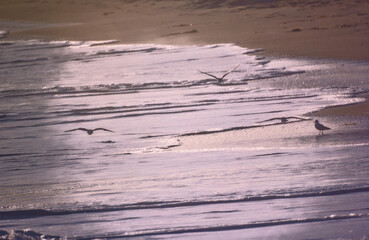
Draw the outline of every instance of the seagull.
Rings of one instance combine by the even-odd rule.
[[[256,123],[260,123],[276,120],[280,120],[282,124],[283,123],[284,124],[288,122],[288,119],[294,119],[303,120],[307,120],[307,119],[296,117],[283,117],[279,118],[273,118],[266,120],[258,122]]]
[[[159,149],[168,149],[176,147],[181,146],[181,143],[179,139],[175,140],[177,141],[177,144],[170,145],[165,147],[159,147]]]
[[[114,132],[113,131],[103,128],[88,129],[84,128],[75,128],[77,129],[73,129],[65,131],[66,132],[70,132],[79,130],[84,131],[85,131],[90,135],[92,135],[94,132],[95,131],[101,130],[110,132]]]
[[[241,65],[237,65],[236,67],[231,70],[227,72],[221,77],[220,78],[216,76],[209,73],[198,70],[201,73],[207,75],[216,79],[219,83],[223,81],[226,76],[238,68]]]
[[[325,126],[321,124],[320,124],[318,120],[315,120],[315,127],[318,131],[319,129],[319,135],[322,134],[322,135],[324,134],[323,131],[326,130],[330,130],[330,128]]]

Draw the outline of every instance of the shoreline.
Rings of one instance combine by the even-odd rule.
[[[368,133],[367,122],[355,121],[351,119],[345,119],[350,121],[336,123],[327,121],[324,118],[324,123],[331,128],[321,136],[314,127],[313,120],[297,121],[285,123],[278,123],[261,126],[257,126],[244,129],[219,132],[215,133],[201,134],[203,133],[177,137],[181,144],[165,151],[213,151],[228,150],[232,151],[243,150],[289,149],[327,147],[346,146],[357,146],[368,145]]]
[[[365,100],[361,102],[348,104],[337,106],[330,106],[323,109],[308,114],[309,116],[318,117],[350,117],[354,118],[361,117],[369,117],[369,97],[365,97]]]
[[[0,28],[2,40],[26,40],[31,39],[88,41],[115,40],[122,44],[152,43],[157,44],[187,45],[202,44],[234,43],[242,47],[253,49],[263,49],[263,55],[281,57],[356,60],[369,60],[369,46],[368,42],[369,30],[369,12],[364,10],[369,8],[369,3],[365,1],[358,1],[354,3],[348,0],[335,1],[329,0],[323,3],[279,0],[270,0],[263,3],[235,3],[235,1],[226,0],[219,3],[204,0],[194,2],[189,0],[173,1],[166,0],[151,3],[142,0],[124,1],[113,0],[108,2],[100,0],[76,2],[72,0],[56,1],[28,0],[4,0],[0,8]],[[312,113],[315,117],[342,116],[369,116],[369,97],[365,96],[366,101],[343,106],[334,106]]]

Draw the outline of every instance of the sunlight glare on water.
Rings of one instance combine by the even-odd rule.
[[[303,239],[318,222],[327,227],[344,225],[357,231],[340,231],[326,233],[329,238],[364,236],[368,213],[366,203],[368,199],[368,121],[364,118],[355,125],[345,126],[343,122],[327,122],[332,129],[327,135],[319,136],[310,118],[304,114],[328,106],[360,101],[354,94],[368,89],[363,80],[368,72],[368,64],[364,62],[338,62],[302,59],[275,59],[251,54],[252,50],[229,44],[186,46],[148,45],[98,45],[94,42],[60,42],[16,41],[0,45],[0,172],[0,221],[2,230],[30,229],[47,234],[84,238],[156,237],[161,238],[221,238],[227,234],[233,237],[249,235],[259,239],[287,234],[285,239]],[[344,84],[349,73],[355,74],[353,87],[349,88]],[[93,129],[102,128],[113,131],[96,130],[91,136],[79,128]],[[232,69],[222,82],[206,74],[220,77]],[[284,125],[278,118],[295,117]],[[317,232],[313,237],[319,237],[323,232]]]

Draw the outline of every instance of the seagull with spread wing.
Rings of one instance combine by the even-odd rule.
[[[283,117],[279,118],[273,118],[266,120],[258,122],[256,123],[262,123],[276,120],[280,120],[282,124],[283,123],[287,123],[289,119],[305,120],[307,120],[307,119],[296,117]]]
[[[218,77],[212,74],[198,70],[201,73],[209,76],[216,79],[219,83],[223,81],[226,76],[237,69],[240,65],[237,65],[236,67],[229,71],[225,73],[222,77]]]
[[[103,128],[88,129],[84,128],[75,128],[77,129],[73,129],[65,131],[66,132],[78,131],[79,130],[87,132],[87,134],[91,135],[95,132],[94,131],[102,130],[103,131],[113,132],[113,131]]]

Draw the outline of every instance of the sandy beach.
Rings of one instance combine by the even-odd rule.
[[[115,39],[123,43],[159,43],[176,44],[235,43],[246,48],[263,48],[267,54],[279,56],[308,57],[344,59],[368,59],[369,53],[368,35],[369,31],[369,3],[363,0],[357,1],[342,0],[338,1],[329,0],[323,1],[261,1],[225,1],[218,2],[210,1],[192,1],[188,0],[176,1],[165,0],[152,2],[140,0],[128,1],[113,0],[108,2],[100,0],[90,1],[77,1],[71,0],[59,1],[37,0],[3,0],[0,7],[0,29],[11,30],[8,39],[22,39],[37,38],[54,40],[58,39],[69,40],[108,40]],[[14,29],[14,21],[22,26]]]
[[[163,0],[0,0],[0,183],[0,239],[116,239],[120,238],[197,239],[367,239],[369,178],[369,92],[368,88],[369,58],[369,1],[331,0],[314,1],[292,0]],[[314,124],[317,119],[326,127]]]

